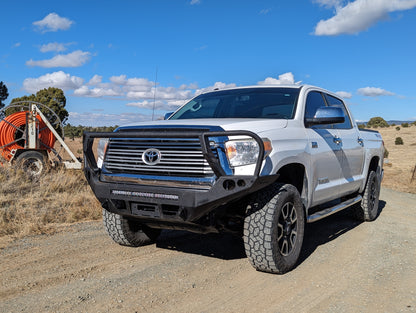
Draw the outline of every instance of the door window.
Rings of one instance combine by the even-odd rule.
[[[304,117],[306,122],[307,117],[308,118],[312,118],[314,117],[317,110],[322,107],[325,107],[326,105],[325,101],[321,93],[316,91],[311,91],[307,96],[305,110],[305,115]],[[332,128],[332,126],[330,125],[315,125],[310,128],[321,128],[319,129],[326,128]]]
[[[344,103],[339,99],[327,94],[325,94],[326,102],[327,100],[328,105],[334,107],[338,107],[342,109],[344,113],[345,119],[344,123],[342,123],[334,124],[333,127],[337,129],[351,129],[352,125],[348,112],[345,107]]]

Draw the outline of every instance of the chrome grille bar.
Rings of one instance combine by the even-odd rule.
[[[112,139],[108,145],[104,163],[105,170],[111,173],[124,173],[142,175],[149,175],[156,174],[160,176],[181,176],[204,177],[214,176],[214,174],[203,154],[199,138],[121,138]],[[153,148],[159,150],[161,155],[160,162],[155,165],[149,165],[145,163],[142,158],[144,152],[149,148]]]

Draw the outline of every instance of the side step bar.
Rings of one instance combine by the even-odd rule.
[[[307,217],[307,222],[310,223],[315,222],[342,210],[361,201],[363,196],[359,195],[357,197],[347,200],[341,203],[334,206],[315,213]]]

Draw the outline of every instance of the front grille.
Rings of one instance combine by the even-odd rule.
[[[213,171],[206,160],[203,155],[199,138],[136,138],[119,138],[115,139],[111,139],[108,146],[104,162],[105,170],[111,173],[121,173],[158,176],[209,177],[214,175]],[[159,163],[153,165],[149,165],[144,162],[142,158],[144,152],[149,148],[153,148],[159,150],[161,155]]]

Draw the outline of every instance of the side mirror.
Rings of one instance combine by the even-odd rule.
[[[166,120],[175,112],[169,112],[164,115],[164,120]]]
[[[345,121],[345,117],[344,113],[342,109],[338,107],[321,107],[319,108],[318,108],[313,118],[306,118],[305,121],[306,125],[309,126],[327,124],[335,124],[344,123]]]

